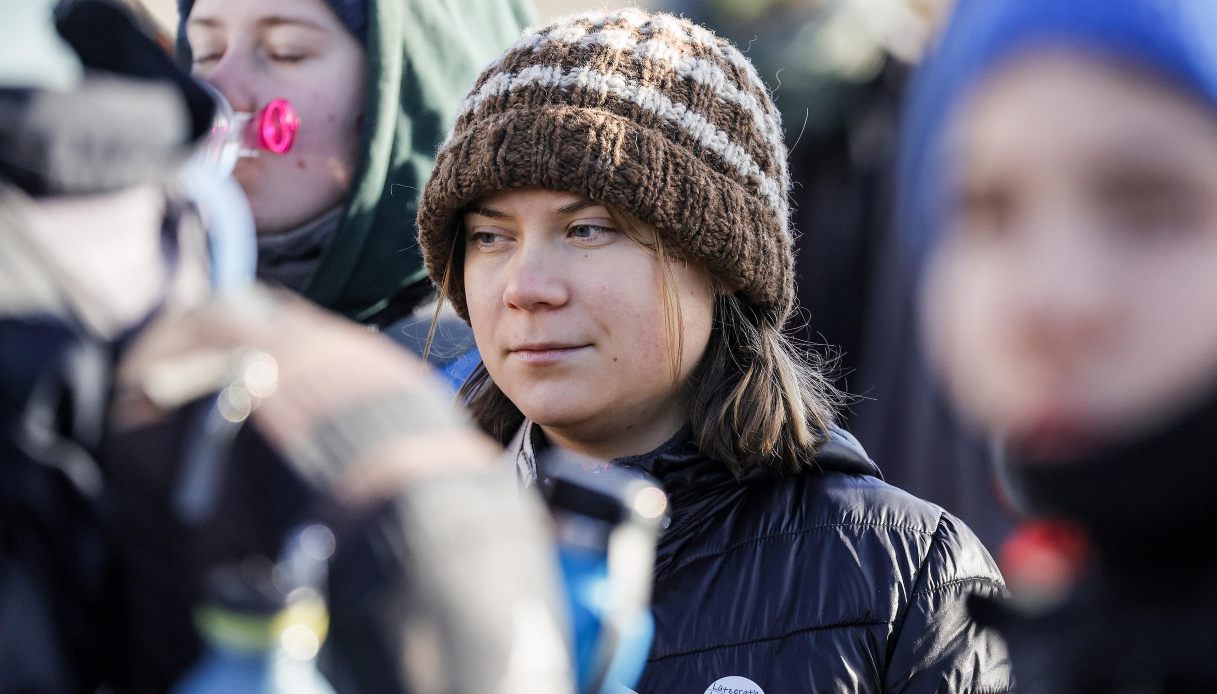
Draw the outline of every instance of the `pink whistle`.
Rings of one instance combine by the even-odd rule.
[[[301,124],[300,117],[288,100],[275,97],[254,113],[235,111],[221,93],[208,85],[201,83],[211,94],[216,104],[216,109],[210,133],[200,145],[196,157],[227,174],[232,172],[239,158],[256,157],[265,152],[276,155],[281,155],[291,151]]]
[[[281,98],[271,99],[263,108],[249,116],[249,120],[244,129],[243,149],[268,151],[274,154],[284,154],[291,150],[300,126],[300,118],[288,100]]]

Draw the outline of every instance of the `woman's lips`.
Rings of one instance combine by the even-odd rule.
[[[576,354],[589,347],[591,345],[530,344],[509,350],[509,355],[525,363],[533,365],[545,365],[560,362]]]

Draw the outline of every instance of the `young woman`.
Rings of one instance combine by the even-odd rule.
[[[1013,547],[1012,578],[1027,586],[1038,610],[1006,620],[1020,692],[1217,691],[1217,662],[1210,651],[1217,640],[1217,562],[1195,546],[1217,528],[1217,426],[1217,42],[1217,6],[1208,0],[985,0],[961,4],[940,51],[919,80],[906,163],[915,246],[927,260],[924,295],[927,340],[959,410],[1003,443],[1007,484],[1033,523]]]
[[[536,453],[547,446],[565,447],[658,477],[671,499],[671,520],[658,549],[653,599],[657,634],[639,692],[880,692],[1007,691],[1005,648],[969,618],[964,603],[969,594],[1000,594],[1002,582],[987,553],[965,526],[945,512],[885,484],[856,441],[833,425],[834,395],[818,371],[784,341],[782,329],[794,303],[785,147],[776,110],[756,72],[741,52],[703,28],[669,15],[624,10],[569,18],[528,34],[484,72],[466,100],[420,201],[420,239],[430,274],[473,329],[484,364],[465,389],[477,422],[511,447],[524,482],[545,484]]]
[[[181,0],[179,46],[195,75],[215,85],[237,111],[254,112],[276,97],[289,99],[299,113],[301,125],[294,148],[287,154],[242,158],[234,173],[250,201],[258,232],[260,277],[296,290],[321,305],[361,321],[385,327],[434,296],[415,248],[415,231],[407,221],[415,217],[417,192],[430,170],[433,156],[460,96],[481,67],[514,38],[532,12],[523,0]]]

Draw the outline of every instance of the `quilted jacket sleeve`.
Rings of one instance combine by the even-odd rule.
[[[990,596],[1004,594],[1005,588],[1000,573],[986,549],[963,523],[944,512],[940,517],[932,542],[914,582],[902,620],[897,624],[888,648],[885,690],[894,694],[938,694],[949,693],[992,694],[1012,691],[1010,669],[1006,645],[995,631],[980,626],[972,619],[967,606],[968,596],[975,594]]]

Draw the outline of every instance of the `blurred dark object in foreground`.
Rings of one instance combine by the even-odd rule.
[[[495,464],[502,452],[464,420],[426,367],[380,335],[250,283],[223,284],[216,210],[204,210],[183,170],[212,119],[210,98],[139,30],[120,6],[101,0],[66,1],[52,25],[51,2],[32,2],[0,23],[0,43],[25,48],[0,61],[0,373],[0,691],[165,691],[179,680],[201,651],[193,619],[216,568],[274,559],[295,527],[321,521],[333,529],[337,548],[328,570],[329,635],[320,658],[326,675],[340,691],[570,692],[570,664],[561,629],[560,592],[540,500],[519,494],[512,471]]]

